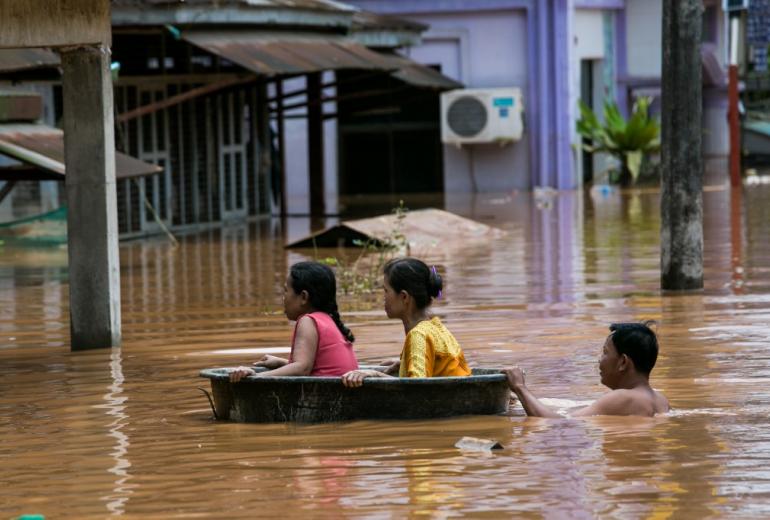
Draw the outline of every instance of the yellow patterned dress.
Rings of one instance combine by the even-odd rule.
[[[402,350],[399,377],[429,377],[452,376],[467,376],[471,374],[463,354],[462,350],[454,336],[447,330],[438,317],[420,322],[408,333]]]

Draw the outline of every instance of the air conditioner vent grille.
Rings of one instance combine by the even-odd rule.
[[[483,131],[487,124],[488,119],[487,110],[483,103],[475,97],[468,96],[464,96],[455,100],[450,106],[447,113],[447,122],[452,131],[456,134],[463,137],[471,137],[476,135]]]

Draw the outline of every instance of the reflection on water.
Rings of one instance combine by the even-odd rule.
[[[680,295],[661,295],[659,286],[659,196],[656,191],[571,193],[554,195],[501,194],[445,198],[445,208],[508,231],[499,241],[456,246],[450,238],[419,254],[446,273],[446,290],[436,309],[463,344],[471,364],[489,366],[524,365],[532,388],[557,407],[569,408],[601,395],[597,372],[598,353],[610,321],[658,319],[662,350],[652,385],[666,393],[675,409],[671,416],[652,419],[598,418],[583,421],[526,419],[517,406],[509,416],[409,422],[356,422],[334,425],[248,425],[213,422],[196,373],[201,367],[245,363],[265,353],[286,353],[291,330],[280,309],[281,288],[289,264],[313,256],[313,251],[284,251],[283,242],[306,234],[317,224],[305,219],[261,222],[183,237],[177,250],[161,239],[123,244],[121,251],[124,344],[122,349],[69,353],[66,250],[0,250],[0,517],[37,512],[54,517],[155,516],[317,516],[348,515],[379,518],[424,515],[443,518],[456,515],[653,518],[764,517],[770,515],[770,333],[770,187],[759,186],[740,194],[717,190],[705,193],[705,291]],[[404,336],[401,324],[384,319],[379,295],[342,299],[344,316],[357,335],[356,352],[364,363],[397,354]],[[499,440],[507,449],[494,454],[462,452],[452,446],[465,435]]]
[[[113,493],[102,499],[108,501],[106,507],[112,514],[122,514],[125,510],[125,504],[131,491],[126,484],[130,477],[128,470],[131,465],[126,456],[129,445],[129,437],[122,431],[128,418],[124,411],[124,403],[126,399],[123,395],[123,389],[124,377],[122,371],[122,357],[120,348],[113,348],[111,354],[110,371],[113,382],[109,387],[109,392],[104,395],[105,405],[99,406],[104,409],[106,414],[114,419],[109,425],[109,435],[115,439],[114,451],[110,452],[116,463],[107,471],[116,477]]]

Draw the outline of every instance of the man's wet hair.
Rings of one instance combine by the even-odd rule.
[[[659,349],[656,335],[650,326],[656,323],[653,320],[639,323],[615,323],[610,325],[611,336],[613,344],[620,355],[625,354],[632,360],[637,371],[642,373],[649,374],[655,365]]]

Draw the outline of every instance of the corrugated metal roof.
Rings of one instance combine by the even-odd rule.
[[[168,7],[173,6],[205,6],[213,8],[232,6],[243,6],[255,8],[276,9],[299,9],[325,11],[339,11],[352,12],[357,10],[355,6],[332,0],[112,0],[112,6],[123,7],[128,6],[132,7],[141,6],[153,7],[158,6]]]
[[[58,54],[48,50],[42,49],[0,49],[0,72],[14,72],[24,70],[55,67],[61,63]]]
[[[321,35],[240,30],[220,31],[191,30],[182,32],[182,38],[193,44],[256,73],[267,76],[274,76],[343,69],[395,70],[400,67],[389,57],[371,50],[362,45],[341,37],[325,37]]]
[[[1,124],[0,129],[0,153],[19,161],[58,175],[65,176],[63,132],[58,129],[38,124]],[[149,175],[163,171],[160,167],[139,160],[130,156],[116,152],[116,178],[121,179]]]
[[[430,67],[418,63],[401,56],[393,57],[400,65],[399,69],[392,73],[392,76],[404,82],[417,87],[444,90],[463,88],[463,84],[455,80],[444,75],[438,71]]]
[[[355,41],[368,47],[379,48],[395,48],[416,46],[421,43],[421,35],[429,26],[406,19],[363,11],[359,11],[353,15],[353,21],[350,31],[350,37]]]
[[[353,16],[353,24],[352,29],[355,31],[367,31],[372,30],[376,31],[385,30],[404,30],[422,33],[430,27],[424,24],[403,18],[375,13],[367,11],[358,11]]]
[[[128,26],[155,26],[172,25],[181,27],[188,26],[245,26],[302,27],[323,28],[329,30],[348,30],[352,23],[352,17],[358,8],[332,0],[188,0],[184,1],[170,0],[113,0],[112,19],[113,27]]]
[[[217,31],[187,30],[182,33],[182,38],[196,46],[264,76],[277,76],[343,69],[378,70],[390,72],[398,79],[418,87],[449,89],[463,87],[459,83],[430,68],[412,61],[405,57],[377,52],[344,37],[292,33],[239,30]]]

